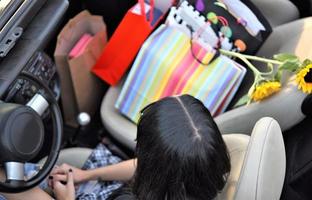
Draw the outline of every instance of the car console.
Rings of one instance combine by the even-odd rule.
[[[46,84],[53,92],[56,99],[60,98],[60,86],[58,76],[57,76],[55,64],[54,64],[49,56],[42,52],[38,52],[34,54],[34,55],[25,66],[22,72],[30,74],[44,84]],[[9,87],[4,96],[4,102],[11,102],[25,105],[39,90],[39,86],[35,83],[22,77],[18,77]]]

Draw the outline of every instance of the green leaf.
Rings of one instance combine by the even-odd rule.
[[[293,59],[289,60],[284,61],[284,63],[279,66],[279,70],[285,70],[289,71],[294,72],[299,68],[301,64],[299,60],[297,59]]]
[[[247,104],[247,103],[250,99],[247,93],[246,95],[245,95],[239,99],[239,100],[234,106],[234,108],[237,107]]]
[[[279,61],[283,62],[287,60],[299,60],[298,57],[292,54],[282,53],[278,54],[277,54],[273,56],[273,58]]]
[[[305,67],[310,64],[312,64],[312,61],[309,59],[305,59],[302,64],[301,67],[301,68]]]
[[[275,75],[274,79],[275,77],[275,80],[280,82],[281,80],[282,75],[282,71],[278,71]]]

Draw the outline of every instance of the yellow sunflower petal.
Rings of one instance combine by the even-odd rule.
[[[296,74],[296,81],[298,85],[298,89],[302,90],[305,93],[312,93],[312,83],[306,82],[305,77],[310,71],[312,68],[312,64],[310,64],[306,66],[302,69]]]
[[[264,82],[257,86],[251,97],[254,101],[259,101],[264,99],[279,91],[281,87],[281,86],[280,82],[274,81],[276,82]]]

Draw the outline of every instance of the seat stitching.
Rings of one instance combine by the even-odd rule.
[[[244,173],[246,166],[247,159],[246,161],[245,159],[249,156],[250,152],[251,151],[249,151],[251,147],[252,147],[254,142],[253,138],[256,136],[252,135],[250,139],[250,141],[247,148],[244,160],[243,166],[241,172],[243,172],[239,175],[241,176],[241,174]],[[239,180],[237,184],[237,188],[239,188],[241,184],[242,181],[241,178],[239,178]],[[255,131],[259,125],[258,123],[254,128]],[[271,118],[271,121],[268,127],[270,126],[273,121]],[[257,194],[257,186],[256,188],[256,196]],[[237,194],[237,189],[236,192],[235,197]],[[236,198],[237,197],[233,198],[236,199]],[[257,176],[258,178],[258,175]],[[257,199],[257,196],[256,197]]]
[[[249,150],[254,142],[253,143],[253,138],[256,137],[252,135],[250,139],[246,150],[246,154],[245,155],[243,164],[240,175],[241,176],[242,173],[244,173],[246,166],[246,161],[247,163],[246,159],[249,155],[250,151],[249,153]],[[241,178],[239,178],[237,185],[237,188],[239,188],[241,184],[242,181]],[[257,125],[253,128],[256,129],[259,125],[260,124],[255,124]],[[235,195],[236,196],[237,194],[237,189]]]
[[[263,146],[262,147],[260,156],[260,160],[258,168],[256,187],[256,200],[259,198],[257,198],[258,196],[258,185],[259,181],[257,180],[259,180],[260,170],[262,162],[263,156],[262,156],[264,151],[266,142],[267,142],[267,138],[269,131],[271,128],[273,121],[272,119],[269,125],[268,125],[266,129],[266,133]]]

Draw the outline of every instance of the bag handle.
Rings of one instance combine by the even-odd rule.
[[[154,11],[155,5],[154,0],[150,0],[150,6],[149,21],[147,18],[145,13],[146,13],[145,5],[146,5],[144,0],[138,0],[139,6],[140,4],[141,15],[144,16],[145,20],[151,24],[153,20],[154,16]]]
[[[199,58],[197,58],[193,50],[193,41],[199,38],[204,31],[207,27],[207,26],[211,26],[211,22],[209,19],[205,24],[195,31],[193,29],[190,25],[187,25],[187,27],[190,31],[191,43],[191,51],[192,55],[196,61],[203,65],[208,65],[216,59],[220,54],[220,53],[218,50],[219,47],[213,47],[216,51],[215,55],[213,57],[209,63],[203,63]],[[222,16],[216,16],[217,18],[223,26],[229,26],[229,24],[227,20]],[[218,36],[219,40],[218,42],[220,45],[220,38]]]
[[[215,49],[215,53],[213,57],[208,63],[204,63],[201,59],[198,58],[194,52],[193,43],[194,39],[198,38],[199,37],[201,36],[199,35],[198,35],[194,37],[194,32],[195,34],[199,32],[200,31],[194,31],[192,27],[190,25],[186,25],[187,29],[188,28],[190,32],[190,50],[193,57],[197,62],[205,66],[207,66],[211,63],[218,57],[220,56],[220,54],[219,50],[214,47],[213,48]]]
[[[149,21],[147,18],[145,12],[146,12],[146,8],[145,5],[146,5],[144,0],[138,0],[139,6],[140,4],[141,15],[143,15],[146,21],[150,23],[150,25],[153,21],[154,17],[155,1],[154,0],[150,0],[149,4],[150,6]],[[171,0],[171,6],[172,6],[176,5],[179,0]]]

